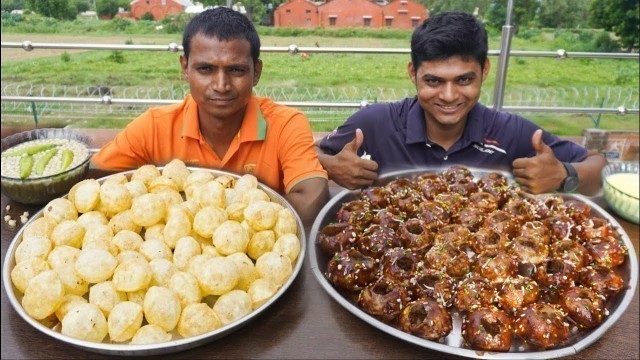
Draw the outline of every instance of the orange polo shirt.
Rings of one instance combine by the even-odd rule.
[[[199,124],[198,107],[191,95],[187,95],[182,103],[149,109],[134,120],[110,142],[94,155],[92,161],[99,168],[122,170],[136,168],[146,164],[164,165],[175,158],[181,159],[188,166],[220,169],[239,174],[252,173],[263,183],[281,193],[288,193],[294,185],[303,180],[315,177],[327,178],[327,174],[320,164],[314,149],[314,141],[310,126],[304,114],[292,108],[277,104],[266,98],[253,97],[248,104],[240,130],[232,142],[224,158],[220,159],[207,143],[200,131]]]

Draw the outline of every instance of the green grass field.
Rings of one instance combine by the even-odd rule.
[[[306,59],[284,53],[263,53],[264,71],[256,92],[283,94],[279,101],[390,101],[399,99],[404,95],[412,96],[416,93],[407,75],[408,55],[362,54],[312,54]],[[120,51],[50,51],[37,49],[28,53],[20,49],[3,49],[1,66],[3,93],[5,88],[27,88],[38,86],[45,88],[64,87],[77,88],[97,86],[169,89],[157,98],[175,98],[185,86],[179,70],[178,54],[166,52]],[[622,105],[638,109],[638,97],[639,65],[637,60],[605,59],[567,59],[560,61],[548,58],[512,57],[508,71],[504,105],[583,107],[596,107],[615,108]],[[408,48],[408,38],[352,38],[308,36],[286,37],[262,35],[263,46],[287,46],[291,44],[308,47],[354,47]],[[593,114],[570,114],[530,113],[523,115],[550,131],[560,135],[581,135],[584,128],[594,127]],[[66,34],[27,34],[5,33],[3,28],[2,41],[18,41],[76,43],[119,43],[102,35],[84,34],[81,40],[73,41],[73,36]],[[315,131],[327,131],[343,122],[353,110],[344,110],[329,113],[311,110],[308,114]],[[599,125],[602,129],[638,130],[638,116],[603,115]],[[138,113],[137,107],[120,116],[98,115],[81,126],[102,127],[121,127]],[[166,44],[171,41],[180,42],[180,36],[160,34],[139,36],[120,35],[120,43],[149,44]],[[553,41],[516,39],[512,43],[513,50],[555,50]],[[491,104],[498,58],[492,56],[493,68],[483,88],[482,103]],[[2,125],[7,126],[26,120],[4,114],[16,114],[25,111],[5,108],[3,103]],[[490,42],[490,49],[497,49],[499,38],[494,36]],[[45,111],[40,119],[45,123],[48,117]]]

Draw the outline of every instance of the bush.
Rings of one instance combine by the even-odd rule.
[[[109,55],[109,60],[116,63],[121,64],[125,63],[127,61],[126,60],[122,51],[118,50],[114,51]]]
[[[146,20],[153,21],[155,20],[153,16],[150,12],[145,12],[140,18],[140,20]]]
[[[71,59],[69,54],[66,51],[61,54],[61,61],[66,62],[64,63],[70,62]]]
[[[609,33],[604,31],[598,34],[593,41],[593,51],[598,52],[619,52],[620,48],[619,44],[613,39],[611,37]]]

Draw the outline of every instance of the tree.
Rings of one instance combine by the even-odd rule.
[[[27,0],[26,5],[29,9],[41,15],[61,20],[72,20],[76,18],[77,12],[75,8],[75,3],[71,4],[68,0]]]
[[[18,10],[23,9],[25,5],[24,0],[1,0],[1,10],[5,12],[10,12],[14,10]]]
[[[98,0],[96,3],[96,10],[97,14],[101,17],[105,17],[112,18],[118,13],[119,5],[117,0]]]
[[[511,19],[511,23],[515,28],[517,32],[520,27],[529,25],[533,22],[538,11],[540,4],[538,0],[519,0],[513,2],[513,9]],[[486,20],[488,24],[497,29],[501,29],[504,24],[505,26],[507,7],[507,0],[493,0],[488,9],[486,16]]]
[[[630,52],[639,46],[639,39],[640,35],[639,4],[638,0],[594,0],[590,9],[590,21],[593,26],[614,32],[619,38],[620,43]]]
[[[442,12],[451,11],[457,11],[469,13],[474,13],[478,8],[478,16],[482,18],[484,17],[487,10],[492,2],[492,0],[478,0],[474,1],[464,0],[422,0],[420,1],[428,10],[430,15],[434,15]]]
[[[591,1],[581,0],[541,0],[540,5],[540,9],[538,15],[538,23],[540,27],[561,28],[575,28],[587,25],[587,21],[589,13],[589,9]]]

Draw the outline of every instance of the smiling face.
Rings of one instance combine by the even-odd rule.
[[[262,69],[262,63],[259,59],[255,64],[252,58],[250,43],[244,39],[231,39],[227,41],[221,40],[216,37],[209,37],[199,32],[191,39],[189,56],[188,60],[182,55],[180,59],[183,75],[190,87],[190,93],[198,105],[199,109],[200,122],[207,121],[213,121],[226,123],[231,122],[241,121],[244,116],[245,109],[252,95],[252,89],[258,83]]]
[[[455,131],[464,128],[468,113],[478,101],[481,93],[481,86],[489,71],[490,65],[488,59],[483,67],[475,60],[471,59],[467,60],[457,56],[443,60],[423,61],[417,69],[410,62],[408,68],[411,79],[416,87],[419,102],[424,112],[428,128],[434,126],[446,131],[448,130]]]

